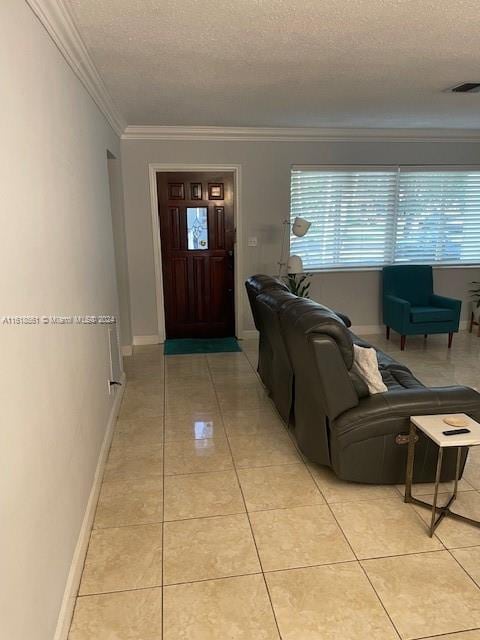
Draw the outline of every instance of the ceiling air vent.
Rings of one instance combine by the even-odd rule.
[[[480,82],[470,82],[466,83],[463,83],[459,85],[452,88],[450,92],[460,92],[464,93],[473,92],[480,92]]]

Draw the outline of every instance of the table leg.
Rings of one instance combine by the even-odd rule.
[[[443,458],[443,448],[439,447],[437,461],[433,504],[412,496],[414,457],[415,444],[417,440],[416,427],[412,424],[410,428],[408,448],[407,466],[405,484],[405,494],[404,501],[431,509],[431,518],[428,530],[431,537],[438,526],[445,517],[450,517],[470,524],[476,527],[480,528],[480,521],[473,519],[450,510],[450,506],[456,499],[460,474],[461,458],[463,447],[457,447],[457,453],[455,479],[453,492],[449,500],[444,506],[438,507],[437,505]],[[435,516],[439,512],[438,518]]]
[[[413,478],[414,462],[416,438],[416,427],[411,421],[410,426],[408,447],[407,462],[406,476],[405,487],[405,493],[404,502],[412,502],[412,488]]]
[[[458,483],[460,471],[460,467],[461,457],[462,447],[458,447],[457,450],[456,470],[455,477],[454,489],[453,494],[453,498],[455,499],[457,495]]]
[[[432,508],[430,528],[430,537],[432,537],[435,529],[436,516],[437,508],[437,504],[438,492],[441,474],[442,465],[443,457],[443,448],[439,447],[439,450],[437,460],[437,464],[434,494]]]

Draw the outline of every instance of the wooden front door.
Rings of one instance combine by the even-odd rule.
[[[223,337],[234,335],[234,257],[233,174],[201,173],[157,173],[158,204],[161,240],[166,329],[167,338]]]

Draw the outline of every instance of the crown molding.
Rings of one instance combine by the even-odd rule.
[[[25,0],[40,21],[67,62],[84,86],[117,135],[121,136],[125,129],[126,122],[118,111],[107,90],[65,5],[62,0]]]
[[[447,129],[385,129],[351,128],[287,127],[283,128],[257,127],[171,126],[146,126],[128,125],[122,136],[124,140],[195,141],[248,141],[271,142],[287,141],[298,142],[418,142],[426,141],[435,142],[480,142],[480,130]]]

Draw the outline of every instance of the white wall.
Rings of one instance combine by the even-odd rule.
[[[116,276],[118,289],[120,326],[120,344],[124,347],[132,347],[132,335],[130,313],[130,298],[128,274],[128,265],[124,210],[124,200],[121,163],[121,159],[112,157],[108,158],[109,187],[115,255]]]
[[[117,138],[24,1],[2,0],[0,10],[1,143],[0,147],[1,215],[0,250],[0,315],[118,314],[106,153],[120,154]],[[10,326],[0,323],[0,422],[0,638],[7,640],[49,640],[53,638],[67,578],[112,405],[107,389],[108,367],[108,344],[106,326]]]
[[[132,330],[134,335],[151,335],[157,333],[157,325],[148,168],[148,163],[242,164],[243,250],[244,277],[259,272],[272,274],[276,272],[281,240],[281,221],[289,217],[289,187],[291,166],[295,164],[480,164],[480,143],[400,142],[393,143],[371,142],[343,142],[331,143],[309,142],[181,141],[175,142],[122,140],[127,237],[132,311]],[[350,314],[355,325],[377,325],[381,322],[379,304],[379,273],[374,271],[341,273],[322,273],[314,276],[312,286],[312,298]],[[438,292],[467,298],[466,290],[468,281],[479,277],[480,269],[448,269],[435,272]],[[244,330],[253,328],[251,316],[245,301]],[[247,247],[246,238],[257,235],[259,243],[257,247]],[[468,304],[464,304],[463,314],[467,311]]]

